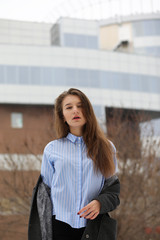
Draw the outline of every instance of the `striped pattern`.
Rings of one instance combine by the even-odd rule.
[[[105,180],[101,173],[95,173],[93,167],[93,161],[87,157],[86,152],[86,146],[84,142],[82,137],[78,137],[73,135],[69,133],[66,138],[55,140],[48,143],[44,150],[43,158],[42,162],[41,173],[43,180],[51,189],[51,198],[53,206],[53,215],[56,215],[56,219],[67,223],[74,228],[78,228],[85,227],[87,220],[78,216],[77,213],[80,209],[86,205],[95,197],[99,194],[103,186]]]

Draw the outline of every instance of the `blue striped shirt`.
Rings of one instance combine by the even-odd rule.
[[[41,169],[41,173],[43,181],[51,188],[51,199],[53,207],[53,213],[56,219],[67,223],[74,228],[80,228],[86,226],[87,220],[83,218],[80,218],[77,212],[86,205],[94,198],[99,194],[104,184],[105,177],[99,172],[95,173],[93,165],[93,161],[89,158],[87,156],[86,146],[84,142],[83,137],[78,137],[70,133],[67,136],[67,137],[51,141],[45,148],[44,151]]]

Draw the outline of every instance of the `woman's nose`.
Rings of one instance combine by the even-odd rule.
[[[77,106],[74,106],[73,109],[74,112],[78,112],[78,110]]]

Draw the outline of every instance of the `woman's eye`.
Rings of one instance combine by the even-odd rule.
[[[80,105],[76,107],[80,108],[83,107],[81,106],[83,105]]]
[[[65,109],[71,109],[73,107],[68,107]]]

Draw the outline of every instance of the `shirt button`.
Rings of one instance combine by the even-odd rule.
[[[86,234],[86,238],[89,239],[89,234]]]

